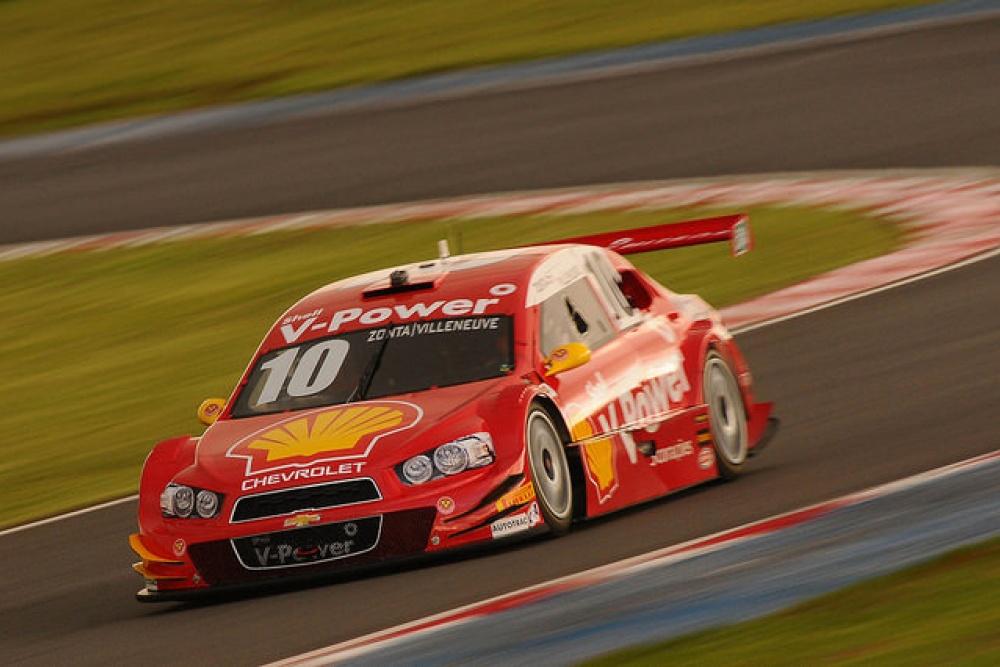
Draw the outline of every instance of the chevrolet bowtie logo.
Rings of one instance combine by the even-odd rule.
[[[309,525],[312,523],[320,520],[321,516],[317,514],[302,514],[287,519],[283,522],[285,527],[296,527],[301,528]]]

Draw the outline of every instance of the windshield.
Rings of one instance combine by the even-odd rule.
[[[331,405],[400,394],[500,377],[513,370],[512,322],[510,316],[485,316],[417,322],[356,331],[271,351],[259,359],[237,398],[232,414],[235,418]]]

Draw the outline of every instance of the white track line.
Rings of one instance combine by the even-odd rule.
[[[508,609],[526,605],[537,599],[569,590],[575,590],[691,558],[750,540],[761,535],[777,532],[790,526],[805,523],[833,510],[860,504],[932,481],[990,464],[1000,458],[1000,449],[992,452],[891,482],[732,528],[700,538],[548,581],[366,635],[271,663],[264,667],[319,667],[354,658],[420,636],[426,636],[493,613],[496,608]]]

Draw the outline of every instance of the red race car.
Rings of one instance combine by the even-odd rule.
[[[564,534],[575,520],[597,516],[712,479],[735,477],[775,429],[771,403],[755,403],[748,366],[717,313],[697,296],[673,294],[622,258],[623,254],[729,239],[736,255],[751,245],[747,216],[729,216],[571,239],[551,244],[451,257],[443,246],[437,260],[375,272],[333,283],[296,302],[271,328],[229,400],[206,400],[198,415],[209,426],[202,436],[171,439],[156,445],[144,465],[139,492],[139,531],[129,542],[143,560],[134,567],[146,579],[138,600],[178,599],[200,591],[323,572],[510,537],[541,529]]]

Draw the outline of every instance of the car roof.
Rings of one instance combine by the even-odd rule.
[[[615,255],[600,248],[575,244],[527,247],[461,255],[385,268],[333,282],[305,296],[283,314],[269,332],[262,350],[348,331],[368,328],[409,319],[511,314],[541,302],[548,295],[584,275],[586,257]],[[611,260],[616,266],[621,258],[615,257]]]

